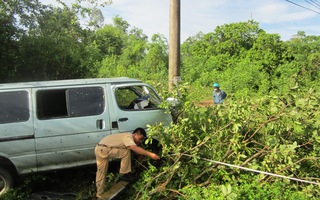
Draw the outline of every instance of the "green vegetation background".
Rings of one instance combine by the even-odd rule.
[[[168,40],[163,35],[155,34],[149,39],[140,28],[131,27],[129,23],[118,16],[113,18],[113,24],[104,24],[101,10],[84,8],[77,4],[70,6],[61,3],[60,7],[42,5],[35,0],[23,1],[0,1],[0,78],[2,83],[11,82],[102,77],[114,77],[125,76],[139,79],[152,84],[164,99],[170,96],[176,96],[181,102],[176,113],[178,119],[171,127],[166,129],[162,126],[150,127],[150,134],[160,138],[163,146],[161,167],[147,166],[148,170],[144,171],[141,179],[133,185],[128,192],[130,199],[320,199],[319,128],[320,124],[319,101],[320,36],[307,35],[301,30],[288,41],[282,41],[278,34],[269,34],[259,27],[259,23],[253,20],[219,26],[208,33],[201,33],[189,38],[181,44],[181,85],[172,93],[168,93]],[[198,102],[212,99],[212,86],[213,82],[219,82],[223,90],[229,95],[223,105],[199,107]],[[207,160],[218,161],[318,183],[319,185],[278,178],[216,164]],[[24,186],[8,194],[7,198],[24,199],[30,192],[30,180]],[[94,183],[87,181],[88,185],[78,184],[83,188],[79,194],[94,197]],[[108,178],[115,178],[111,173]],[[167,108],[171,105],[162,105]]]

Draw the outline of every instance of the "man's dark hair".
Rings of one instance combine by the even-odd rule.
[[[134,133],[138,133],[142,135],[146,138],[146,131],[142,128],[139,127],[137,128],[132,132]]]

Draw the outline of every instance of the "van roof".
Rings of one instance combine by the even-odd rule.
[[[95,84],[108,83],[112,84],[131,83],[142,83],[142,81],[133,78],[123,77],[119,77],[115,78],[98,78],[80,79],[76,79],[58,80],[42,81],[26,82],[6,83],[0,84],[0,90],[3,89],[26,88],[34,87],[53,86],[76,85],[89,84]]]

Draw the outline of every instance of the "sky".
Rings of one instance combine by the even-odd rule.
[[[280,35],[282,40],[288,40],[299,31],[303,31],[308,35],[313,35],[320,36],[320,0],[250,0],[180,0],[181,4],[181,40],[182,44],[188,38],[194,36],[200,32],[204,33],[214,32],[216,27],[226,24],[241,22],[245,22],[251,19],[259,23],[259,26],[268,33],[275,33]],[[135,27],[141,29],[150,39],[153,34],[161,34],[169,40],[169,6],[170,0],[113,0],[113,4],[100,8],[103,14],[106,24],[111,24],[113,16],[118,16],[125,20],[130,24],[131,28]],[[45,4],[51,4],[55,5],[55,0],[39,0]],[[73,0],[61,0],[66,2],[70,2]]]

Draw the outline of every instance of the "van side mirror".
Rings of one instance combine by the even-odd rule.
[[[167,101],[169,104],[170,105],[173,107],[174,107],[180,104],[179,100],[172,97],[168,97],[170,98],[167,98]]]

